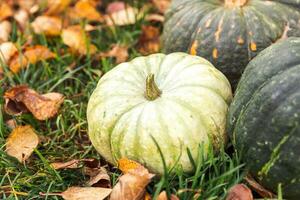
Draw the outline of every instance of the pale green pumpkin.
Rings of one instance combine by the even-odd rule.
[[[172,167],[177,163],[185,172],[192,171],[192,166],[187,151],[188,147],[196,163],[199,144],[204,146],[206,152],[210,141],[218,148],[226,142],[225,128],[228,106],[232,98],[231,87],[226,77],[205,59],[183,53],[173,53],[168,55],[160,54],[155,54],[145,57],[138,57],[129,62],[120,64],[102,77],[89,100],[87,112],[89,135],[92,143],[100,154],[108,161],[115,164],[118,159],[125,157],[140,162],[154,172],[163,173],[162,159],[154,140],[158,143],[168,167]]]

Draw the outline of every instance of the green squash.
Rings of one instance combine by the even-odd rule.
[[[279,0],[275,1],[257,0],[173,0],[170,8],[166,15],[166,20],[164,26],[163,39],[162,37],[163,50],[165,53],[178,52],[188,52],[194,55],[198,55],[207,59],[216,67],[224,73],[233,85],[237,85],[236,84],[248,62],[262,50],[278,40],[292,36],[300,36],[300,0]]]
[[[112,164],[116,164],[119,159],[125,157],[143,164],[152,171],[162,173],[163,169],[162,159],[154,140],[158,143],[168,167],[173,167],[177,161],[185,172],[193,170],[187,151],[189,147],[192,157],[197,161],[198,145],[203,144],[203,150],[207,150],[211,137],[213,145],[219,147],[225,144],[226,138],[225,129],[228,106],[232,98],[231,88],[229,82],[224,75],[205,59],[183,53],[174,53],[169,55],[159,54],[154,54],[147,57],[138,57],[129,62],[122,63],[104,75],[100,80],[89,100],[87,112],[89,135],[93,145],[104,158]]]
[[[300,199],[300,38],[290,38],[284,41],[279,42],[266,49],[250,62],[245,71],[240,81],[233,101],[230,107],[228,118],[228,130],[238,151],[242,153],[244,159],[252,174],[266,187],[276,192],[278,183],[281,183],[285,197],[289,199]]]

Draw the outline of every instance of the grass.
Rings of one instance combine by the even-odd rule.
[[[17,74],[11,74],[6,68],[4,77],[0,82],[1,86],[0,93],[0,104],[4,104],[3,93],[9,88],[21,84],[25,84],[41,93],[54,92],[59,92],[65,95],[66,99],[57,117],[43,122],[38,121],[30,114],[24,114],[20,116],[8,116],[1,108],[0,121],[0,199],[61,199],[61,197],[51,196],[41,197],[38,193],[60,192],[65,190],[70,186],[83,186],[87,178],[84,174],[82,168],[56,171],[50,167],[49,163],[56,161],[67,161],[73,159],[92,158],[101,159],[91,144],[87,135],[86,107],[89,98],[99,79],[99,74],[104,73],[116,66],[115,60],[111,58],[103,58],[96,60],[91,56],[76,56],[68,53],[53,60],[40,62],[29,66]],[[195,168],[195,174],[185,174],[178,170],[173,173],[166,172],[164,176],[155,178],[146,190],[156,198],[160,191],[166,190],[168,194],[176,194],[182,199],[223,199],[229,187],[241,181],[243,174],[237,154],[228,155],[225,151],[221,151],[220,156],[215,156],[211,149],[208,158],[198,157],[203,160],[202,166],[191,160]],[[42,139],[40,144],[26,164],[20,164],[16,159],[9,156],[5,153],[5,141],[11,130],[4,122],[10,119],[16,120],[18,125],[32,125]],[[130,59],[140,55],[135,47],[141,32],[141,25],[150,23],[141,18],[135,25],[120,27],[102,27],[92,32],[92,43],[97,46],[99,53],[108,50],[112,44],[121,44],[129,46]],[[67,48],[59,37],[53,38],[47,38],[43,35],[33,35],[33,44],[40,44],[46,46],[58,54],[63,50],[67,52]],[[21,46],[27,41],[24,35],[17,31],[16,23],[14,23],[11,40]],[[112,169],[110,173],[114,184],[119,176],[119,171]],[[144,1],[138,1],[139,7]]]

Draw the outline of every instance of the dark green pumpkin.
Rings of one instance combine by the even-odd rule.
[[[168,53],[180,51],[199,55],[209,60],[227,76],[232,83],[236,83],[248,62],[262,50],[281,38],[285,38],[289,36],[300,36],[300,0],[278,0],[274,1],[258,0],[173,0],[170,8],[166,15],[166,21],[164,25],[164,30],[162,42],[164,52]]]
[[[266,187],[276,192],[278,183],[282,183],[283,193],[287,199],[300,199],[300,38],[292,38],[279,42],[269,47],[263,51],[249,63],[238,85],[233,102],[230,107],[227,123],[227,130],[233,140],[236,148],[243,156],[245,162],[249,168],[250,172]]]

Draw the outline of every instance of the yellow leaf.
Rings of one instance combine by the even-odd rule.
[[[136,162],[128,159],[126,158],[122,158],[118,160],[118,167],[123,173],[127,173],[131,170],[137,169],[138,168],[143,167],[143,166]]]
[[[74,10],[77,15],[81,18],[85,18],[89,20],[97,21],[101,21],[102,19],[102,17],[100,13],[96,10],[95,5],[93,5],[90,1],[84,0],[79,0],[75,5]]]
[[[20,126],[15,128],[9,136],[6,142],[6,151],[8,155],[15,157],[21,162],[23,162],[27,159],[29,158],[33,151],[37,146],[39,142],[38,136],[36,134],[34,130],[31,126],[27,125],[28,126]]]
[[[60,13],[66,10],[66,8],[70,5],[71,1],[72,0],[48,0],[47,5],[47,10],[45,14],[48,15],[55,15]]]
[[[94,54],[96,51],[96,46],[95,46],[92,44],[88,45],[89,37],[85,31],[79,26],[71,26],[62,30],[62,37],[63,43],[70,47],[72,50],[80,54],[86,55],[87,53]]]
[[[1,0],[0,7],[0,21],[2,21],[2,20],[12,16],[13,15],[13,11],[11,7],[6,3],[2,1]]]

